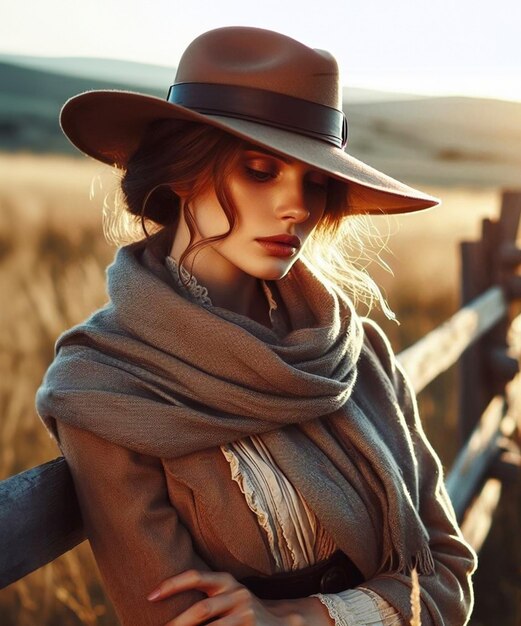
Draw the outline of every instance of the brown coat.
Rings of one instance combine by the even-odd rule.
[[[237,578],[276,571],[267,542],[218,445],[260,430],[280,468],[296,484],[324,527],[365,576],[364,586],[377,592],[405,617],[409,612],[410,565],[417,561],[422,575],[422,626],[463,626],[468,620],[473,601],[471,579],[476,556],[460,535],[443,483],[442,467],[424,435],[412,391],[383,332],[369,320],[358,320],[349,303],[327,290],[299,260],[277,286],[291,313],[294,332],[288,345],[278,342],[269,329],[231,312],[219,310],[219,316],[194,306],[171,289],[160,257],[140,255],[141,244],[120,249],[109,271],[109,305],[59,339],[57,355],[37,396],[37,407],[46,427],[56,434],[75,481],[87,533],[108,592],[124,626],[162,625],[204,596],[199,592],[185,592],[157,604],[146,601],[146,595],[164,579],[189,568],[228,571]]]
[[[143,455],[109,442],[88,431],[57,420],[61,448],[72,472],[88,537],[109,597],[112,601],[123,626],[161,626],[205,595],[198,592],[184,592],[159,602],[149,602],[145,596],[164,579],[189,568],[208,569],[231,572],[237,579],[250,575],[274,573],[275,566],[266,537],[236,483],[231,480],[229,464],[218,447],[169,460]],[[446,544],[451,553],[459,543],[449,539],[451,530],[446,520],[439,520],[439,528],[429,528],[437,543]],[[463,547],[461,557],[468,557]]]
[[[156,603],[147,600],[146,595],[165,578],[190,568],[228,571],[237,577],[275,572],[275,565],[263,531],[236,483],[231,480],[229,464],[218,447],[171,460],[142,455],[109,442],[89,432],[59,421],[58,429],[62,451],[67,460],[74,480],[86,531],[107,592],[124,626],[160,626],[205,595],[198,592],[185,592]]]

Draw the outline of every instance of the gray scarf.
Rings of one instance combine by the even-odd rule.
[[[259,435],[281,469],[302,494],[333,539],[367,577],[386,571],[407,573],[414,565],[424,574],[433,572],[433,559],[428,544],[428,534],[418,514],[418,476],[413,445],[392,384],[373,349],[366,330],[375,326],[358,318],[348,298],[323,284],[305,261],[299,258],[285,277],[275,283],[289,314],[292,331],[282,338],[255,320],[222,308],[199,306],[180,294],[164,261],[167,252],[159,234],[148,243],[140,242],[120,248],[107,271],[109,302],[79,325],[62,333],[55,346],[56,355],[37,394],[36,407],[48,431],[56,438],[55,419],[68,422],[135,451],[164,458],[178,457],[255,434]]]

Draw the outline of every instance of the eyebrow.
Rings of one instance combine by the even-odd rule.
[[[288,157],[281,155],[275,153],[265,148],[252,144],[246,144],[244,149],[247,151],[252,151],[261,153],[281,160],[288,164],[292,164],[293,160]]]
[[[249,143],[244,146],[244,151],[251,151],[266,155],[281,160],[287,164],[291,165],[295,160],[286,156],[278,154],[260,146],[253,144]],[[326,173],[321,171],[322,170],[314,169],[311,171],[315,172],[315,171],[325,176],[329,179],[330,178]]]

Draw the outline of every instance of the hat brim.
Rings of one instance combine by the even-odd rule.
[[[281,154],[301,161],[340,180],[363,188],[363,194],[352,194],[355,199],[352,209],[357,213],[405,213],[426,209],[441,204],[439,199],[409,186],[387,175],[350,155],[343,150],[320,140],[263,124],[236,118],[202,114],[159,98],[131,91],[113,90],[96,90],[81,93],[67,100],[60,111],[60,126],[72,144],[85,154],[105,163],[125,167],[129,159],[137,149],[148,125],[156,119],[175,119],[205,123]]]

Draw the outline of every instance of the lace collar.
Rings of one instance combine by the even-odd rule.
[[[179,266],[174,258],[169,255],[166,258],[166,265],[173,275],[177,285],[182,289],[184,293],[188,292],[192,299],[204,306],[213,306],[212,302],[208,294],[207,288],[199,284],[194,275],[190,278],[190,274],[184,266]],[[189,279],[188,285],[183,284],[181,277],[186,281]]]
[[[167,268],[170,270],[177,284],[183,293],[189,294],[190,299],[204,306],[210,307],[214,306],[208,293],[208,289],[199,283],[194,275],[190,279],[190,274],[184,266],[179,266],[176,261],[172,256],[168,255],[165,260]],[[274,323],[272,313],[278,309],[278,305],[275,299],[272,291],[265,280],[262,280],[261,283],[269,305],[269,312],[270,318]],[[188,285],[183,284],[181,276],[185,281],[189,279]]]

